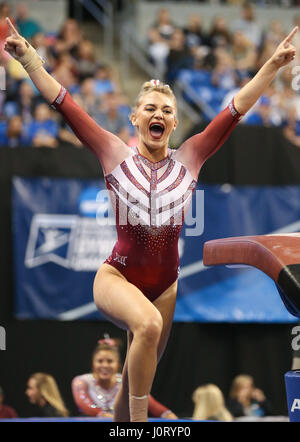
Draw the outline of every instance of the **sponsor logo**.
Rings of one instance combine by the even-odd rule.
[[[48,263],[54,263],[65,268],[77,271],[96,271],[105,259],[108,257],[112,250],[117,237],[115,229],[110,225],[100,226],[95,218],[82,217],[75,215],[35,214],[32,219],[30,230],[25,256],[25,267],[32,268]]]

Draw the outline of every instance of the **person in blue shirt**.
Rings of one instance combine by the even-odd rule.
[[[16,24],[20,32],[26,39],[30,39],[36,34],[42,31],[42,29],[40,25],[35,20],[28,18],[28,8],[26,4],[25,3],[21,3],[17,5],[17,13]]]
[[[59,131],[59,127],[58,123],[51,118],[51,111],[48,106],[44,103],[40,103],[35,109],[34,118],[32,122],[28,124],[27,130],[27,134],[30,145],[34,147],[57,147],[57,139]]]
[[[105,65],[99,65],[96,70],[95,72],[94,83],[94,92],[97,96],[101,96],[105,94],[114,92],[116,90],[116,86],[111,78],[111,72],[109,67]]]
[[[20,115],[14,115],[7,121],[3,121],[0,125],[0,147],[28,147],[29,143],[25,132],[23,123],[22,119]]]
[[[35,107],[40,103],[44,101],[40,96],[36,94],[31,84],[27,80],[23,80],[20,84],[18,88],[14,93],[8,94],[5,102],[3,106],[3,112],[6,120],[15,115],[20,115],[22,118],[24,124],[28,124],[32,121]]]
[[[108,131],[112,132],[120,138],[126,143],[130,135],[129,130],[129,117],[126,117],[120,109],[120,103],[117,94],[113,92],[103,95],[103,106],[100,112],[94,115],[95,121],[102,127]]]

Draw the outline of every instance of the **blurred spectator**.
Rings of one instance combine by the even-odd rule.
[[[272,42],[277,47],[286,36],[286,34],[282,24],[279,20],[272,20],[268,27],[266,32],[264,36],[264,40]],[[293,40],[293,45],[294,43],[294,38]],[[293,37],[296,38],[296,37],[297,36]]]
[[[172,36],[175,29],[175,26],[171,19],[171,15],[169,9],[165,8],[160,8],[157,14],[157,18],[155,22],[152,26],[152,28],[157,29],[161,37],[165,40],[170,40]]]
[[[112,133],[113,133],[123,140],[126,144],[130,136],[128,120],[120,110],[120,103],[118,99],[118,95],[114,92],[104,94],[103,98],[103,102],[100,107],[101,111],[99,113],[94,115],[95,121],[102,127]]]
[[[118,82],[114,76],[112,69],[107,65],[99,65],[96,70],[95,72],[94,81],[95,90],[94,91],[96,95],[100,96],[107,93],[113,92],[119,89],[118,86]]]
[[[18,416],[16,412],[13,408],[9,406],[4,404],[4,393],[2,387],[0,387],[0,419],[4,419],[17,418]]]
[[[202,28],[202,21],[200,15],[193,15],[189,17],[187,25],[184,29],[184,33],[186,38],[186,44],[188,48],[191,48],[199,46],[206,46],[207,44],[207,39],[204,32]]]
[[[265,96],[261,96],[261,98],[258,104],[256,104],[255,109],[251,114],[251,115],[247,117],[246,122],[246,124],[251,125],[263,125],[266,127],[272,126],[273,125],[272,118],[272,112],[271,101],[269,97]]]
[[[4,113],[7,118],[17,114],[21,116],[24,123],[27,124],[32,121],[33,117],[34,110],[37,104],[43,101],[40,96],[35,94],[32,86],[29,82],[25,80],[20,83],[19,88],[16,94],[9,98],[9,101],[6,102],[4,106]]]
[[[63,25],[59,34],[54,44],[54,52],[56,56],[66,52],[70,53],[72,56],[76,55],[77,49],[78,51],[78,46],[83,37],[82,33],[76,20],[71,18],[68,18]]]
[[[0,146],[7,147],[25,147],[29,145],[29,141],[27,137],[25,132],[24,127],[21,116],[15,114],[6,121],[0,123]]]
[[[79,91],[78,78],[78,73],[76,63],[73,57],[67,52],[65,52],[60,54],[58,58],[54,68],[52,72],[56,80],[72,93]]]
[[[276,48],[281,42],[285,36],[285,33],[282,25],[279,20],[273,20],[270,24],[264,36],[261,47],[259,53],[256,69],[259,70],[267,60],[271,57],[274,52]]]
[[[277,46],[275,42],[270,39],[266,38],[263,43],[262,46],[260,53],[258,57],[256,65],[256,69],[259,70],[273,54]]]
[[[266,127],[276,126],[278,127],[283,125],[284,121],[282,117],[282,113],[279,104],[277,94],[276,96],[274,85],[270,85],[261,96],[257,102],[251,110],[251,112],[246,114],[244,118],[244,123],[250,125],[250,124],[257,125],[262,125]]]
[[[21,3],[17,4],[16,24],[19,31],[22,36],[26,39],[31,39],[35,34],[39,33],[43,30],[42,29],[38,22],[28,17],[29,13],[28,12],[28,7],[26,3]]]
[[[76,54],[76,62],[78,75],[79,77],[79,82],[86,78],[94,75],[95,71],[95,64],[96,60],[95,53],[95,49],[93,44],[90,40],[84,39],[78,44],[78,48]]]
[[[186,46],[186,41],[184,33],[180,28],[176,28],[173,33],[170,42],[170,51],[167,60],[167,71],[166,75],[167,79],[167,83],[172,84],[178,74],[180,70],[192,68],[193,64],[193,58],[191,54],[188,50]]]
[[[231,41],[232,40],[230,31],[229,31],[227,23],[224,17],[220,16],[217,16],[213,19],[212,26],[210,33],[208,34],[208,38],[207,42],[212,48],[219,47],[229,48]]]
[[[249,75],[248,77],[238,78],[236,85],[236,87],[227,92],[224,97],[219,110],[220,111],[227,107],[234,97],[244,85],[246,85],[251,79],[251,77]],[[251,113],[252,109],[250,109],[250,111],[246,114],[249,115]],[[244,116],[241,120],[241,123],[245,122],[244,121]]]
[[[34,416],[43,417],[64,417],[69,415],[69,413],[65,406],[64,402],[62,398],[56,382],[54,378],[50,374],[44,373],[35,373],[28,379],[27,385],[26,394],[31,404],[37,406],[37,411]]]
[[[234,417],[249,416],[268,416],[272,414],[271,407],[262,390],[255,387],[253,377],[248,375],[239,375],[234,378],[232,383],[229,395],[229,399],[226,406]]]
[[[226,409],[222,392],[216,385],[212,384],[207,384],[197,388],[193,393],[192,398],[194,405],[194,409],[192,419],[197,420],[204,420],[227,421],[232,421],[233,418],[229,411]]]
[[[160,8],[157,13],[156,21],[154,23],[150,28],[148,32],[148,51],[150,60],[155,66],[158,71],[158,76],[163,77],[166,70],[166,60],[169,53],[169,43],[175,30],[175,26],[171,19],[170,11],[166,8]]]
[[[222,88],[224,91],[224,93],[235,88],[238,80],[238,76],[235,69],[234,65],[234,61],[232,55],[227,52],[224,48],[220,47],[215,49],[214,53],[216,61],[215,66],[212,71],[212,76],[211,80],[213,85],[216,87]]]
[[[297,119],[300,119],[300,96],[296,92],[295,86],[299,89],[299,85],[294,85],[294,81],[297,80],[297,76],[299,79],[299,74],[294,77],[291,67],[287,67],[281,71],[280,75],[277,79],[276,83],[276,98],[278,102],[278,106],[280,110],[282,117],[283,122],[287,122],[289,114],[291,108],[295,108]]]
[[[94,114],[98,112],[98,109],[101,102],[101,96],[95,94],[95,82],[94,78],[90,77],[88,77],[81,82],[79,95],[82,103],[82,105],[85,111],[93,118]]]
[[[300,121],[297,117],[297,113],[295,108],[291,108],[289,112],[288,119],[287,123],[283,130],[283,133],[286,138],[293,144],[298,147],[300,147]],[[298,367],[293,367],[293,369],[297,368]]]
[[[254,74],[256,69],[256,65],[257,53],[252,43],[247,39],[243,33],[239,31],[235,31],[233,34],[233,38],[232,45],[230,49],[230,53],[233,59],[235,68],[239,71],[239,75],[244,76],[250,74]]]
[[[211,70],[215,67],[216,61],[216,59],[213,51],[211,51],[209,47],[203,46],[199,46],[201,47],[192,48],[191,50],[193,58],[193,68],[195,71],[203,69]]]
[[[233,31],[240,31],[246,38],[249,41],[253,44],[255,48],[259,48],[262,40],[262,31],[261,27],[256,20],[254,7],[251,3],[245,2],[241,9],[241,17],[233,22]]]
[[[169,52],[169,45],[166,40],[162,38],[158,30],[154,28],[151,28],[148,33],[148,53],[150,60],[154,65],[158,72],[158,76],[163,78],[166,70],[166,62]]]
[[[34,114],[34,118],[32,122],[28,125],[27,130],[27,134],[29,143],[34,147],[58,147],[57,138],[59,131],[59,126],[57,122],[53,120],[52,115],[52,111],[46,103],[40,103],[36,108]]]

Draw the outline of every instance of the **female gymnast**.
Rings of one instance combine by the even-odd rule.
[[[293,60],[296,51],[291,41],[298,28],[294,28],[250,82],[239,91],[231,102],[207,127],[204,131],[188,139],[176,150],[169,149],[169,137],[177,125],[176,100],[170,88],[156,80],[144,84],[138,97],[130,119],[137,130],[138,144],[136,148],[129,147],[117,137],[98,126],[72,99],[70,95],[43,67],[43,61],[7,18],[10,30],[5,46],[6,50],[21,63],[44,98],[58,110],[83,144],[91,149],[100,161],[108,188],[111,194],[116,213],[118,239],[111,255],[97,272],[94,283],[94,298],[97,309],[116,325],[127,330],[128,343],[127,354],[122,373],[122,385],[115,404],[115,421],[147,421],[148,399],[158,362],[162,355],[169,336],[175,305],[179,264],[177,244],[184,217],[202,165],[225,141],[242,116],[251,108],[274,78],[279,68]]]
[[[106,338],[98,341],[98,343],[92,354],[92,372],[75,377],[72,382],[72,391],[74,400],[80,410],[85,414],[91,416],[113,417],[116,397],[121,387],[122,377],[119,371],[121,365],[119,349],[117,343],[112,339]],[[149,395],[149,400],[148,407],[150,415],[157,417],[168,419],[177,419],[177,417],[173,412]]]

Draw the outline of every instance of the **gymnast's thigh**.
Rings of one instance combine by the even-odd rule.
[[[94,281],[94,300],[97,307],[104,316],[120,328],[133,331],[137,329],[141,323],[145,322],[145,318],[151,321],[156,321],[161,322],[161,315],[157,309],[143,294],[136,286],[128,282],[124,276],[119,271],[109,264],[104,264],[99,268]]]

